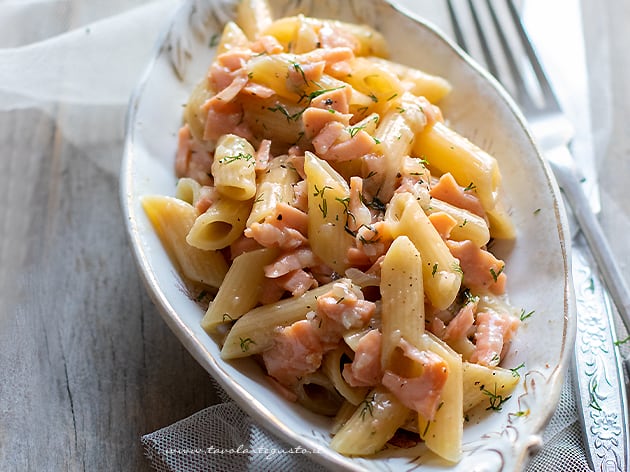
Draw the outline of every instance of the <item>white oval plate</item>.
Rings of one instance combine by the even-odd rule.
[[[220,358],[218,345],[199,327],[204,311],[182,289],[183,284],[141,208],[140,197],[150,194],[175,194],[174,158],[182,109],[194,84],[202,77],[214,56],[213,40],[233,13],[233,0],[196,0],[185,3],[175,16],[130,103],[124,160],[121,172],[121,198],[136,260],[155,303],[161,308],[165,321],[195,358],[254,419],[291,445],[321,452],[310,457],[336,470],[437,470],[470,471],[519,470],[527,461],[530,450],[540,444],[540,434],[555,408],[573,345],[576,324],[568,266],[568,233],[557,186],[538,153],[520,113],[502,88],[430,24],[401,12],[386,1],[270,0],[276,17],[298,13],[370,24],[382,32],[389,42],[393,59],[445,77],[453,84],[453,92],[440,106],[453,127],[498,158],[518,235],[515,243],[497,243],[493,249],[505,260],[511,304],[534,314],[525,320],[503,365],[512,369],[522,364],[520,385],[498,413],[481,408],[465,424],[462,461],[455,465],[443,463],[421,445],[411,449],[389,448],[372,458],[347,458],[329,449],[330,420],[312,413],[279,397],[264,378],[262,370],[253,361],[225,362]]]

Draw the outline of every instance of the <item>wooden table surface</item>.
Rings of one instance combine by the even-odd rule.
[[[140,444],[140,436],[170,424],[217,401],[210,378],[189,355],[166,326],[145,291],[131,255],[118,196],[118,176],[124,136],[123,126],[125,110],[123,106],[78,108],[60,104],[45,112],[35,108],[0,112],[0,360],[0,470],[105,470],[150,470]],[[587,56],[609,55],[610,83],[592,85],[594,93],[611,90],[610,108],[604,116],[612,129],[606,147],[598,149],[602,206],[601,221],[625,274],[630,276],[630,132],[630,64],[629,45],[630,3],[622,1],[592,2],[584,1]],[[0,48],[24,43],[58,32],[61,23],[65,27],[82,24],[124,4],[142,4],[142,0],[102,2],[66,0],[60,24],[40,18],[12,31],[13,38],[0,33]],[[604,49],[590,47],[589,40],[602,32],[587,19],[602,14],[607,37]],[[593,99],[594,114],[601,117],[604,104]]]

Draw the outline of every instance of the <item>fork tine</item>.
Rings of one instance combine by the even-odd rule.
[[[488,71],[513,92],[518,103],[532,113],[552,110],[560,111],[559,104],[526,30],[513,0],[505,0],[507,11],[503,8],[499,11],[491,0],[486,0],[486,7],[492,27],[485,27],[481,20],[480,9],[482,0],[468,0],[468,9],[472,22],[471,29],[476,37]],[[470,55],[471,51],[466,42],[466,22],[459,17],[454,0],[447,0],[448,11],[457,43]],[[508,34],[501,20],[507,20],[512,23]],[[496,59],[498,51],[502,57],[501,63],[504,67],[500,69]],[[491,46],[492,40],[497,40],[496,52]]]
[[[499,71],[489,47],[489,43],[481,23],[479,16],[472,0],[468,0],[469,7],[475,28],[476,28],[486,65],[490,73],[497,78],[499,78]]]
[[[528,57],[541,89],[548,106],[552,104],[555,108],[560,109],[559,105],[546,74],[525,28],[522,20],[512,0],[507,0],[509,11],[515,25],[524,50]]]
[[[528,107],[535,108],[536,106],[527,90],[524,82],[521,77],[522,75],[514,56],[513,49],[510,44],[493,6],[490,0],[486,0],[487,6],[505,58],[518,95],[518,101],[523,105]],[[510,11],[515,24],[521,25],[520,18],[517,13],[511,0],[508,0],[508,4],[512,7]],[[519,31],[519,37],[522,39],[521,33],[523,32],[521,27],[516,27]],[[516,13],[516,17],[512,14]]]
[[[455,10],[453,5],[452,0],[447,0],[447,5],[452,26],[454,31],[455,37],[457,43],[465,52],[469,52],[469,49],[465,40],[463,32],[459,23],[456,16]]]

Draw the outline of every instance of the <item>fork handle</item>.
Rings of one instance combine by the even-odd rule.
[[[600,224],[581,185],[582,178],[574,164],[574,159],[569,150],[566,146],[560,146],[549,150],[546,154],[560,187],[570,206],[589,247],[613,302],[627,330],[630,331],[630,292],[606,237]]]

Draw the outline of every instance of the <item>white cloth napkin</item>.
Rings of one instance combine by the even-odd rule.
[[[125,109],[129,96],[153,50],[160,31],[179,2],[175,0],[118,0],[104,3],[101,7],[78,11],[71,22],[60,22],[56,33],[47,37],[39,36],[33,18],[67,17],[59,14],[68,4],[63,0],[0,0],[0,111],[32,107],[51,112],[59,104],[74,105],[75,119],[80,119],[81,107],[100,107],[120,114],[120,124],[122,130]],[[271,435],[253,421],[225,396],[221,402],[180,421],[141,438],[148,459],[157,471],[309,470],[324,470],[312,460],[316,451],[303,450],[297,445],[287,445]],[[565,384],[559,407],[544,434],[544,448],[533,458],[528,470],[545,471],[583,471],[587,469],[574,392],[569,378]],[[591,136],[597,143],[605,142],[607,135],[606,126],[600,127],[596,135],[591,135],[588,111],[575,109],[580,101],[561,96],[579,119],[577,124],[583,133],[581,142],[583,146],[592,146]],[[9,42],[11,28],[21,28],[28,24],[33,28],[32,41],[24,45]],[[434,1],[400,0],[405,6],[416,11],[430,11]],[[77,145],[86,145],[84,136],[72,136],[72,126],[64,128]],[[573,80],[572,85],[588,89],[585,82]],[[104,129],[98,138],[107,142],[108,130]],[[599,119],[606,125],[605,109]],[[560,4],[577,3],[573,0],[563,0]],[[548,9],[556,2],[544,2]],[[553,48],[546,48],[546,55],[552,54]],[[605,63],[598,71],[605,74]],[[110,138],[120,135],[119,129]],[[596,168],[593,160],[587,165]]]

